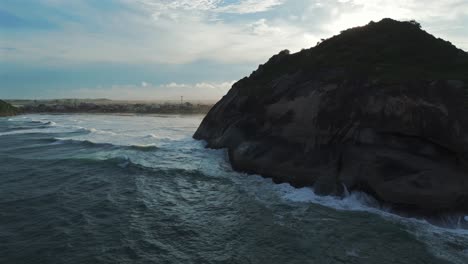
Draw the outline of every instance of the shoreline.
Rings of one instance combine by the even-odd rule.
[[[26,115],[104,115],[127,116],[175,116],[179,115],[186,116],[204,116],[208,113],[140,113],[134,112],[130,113],[122,112],[23,112],[13,116],[3,116],[6,117],[12,117]]]

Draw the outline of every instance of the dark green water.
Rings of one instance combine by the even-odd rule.
[[[32,115],[0,119],[0,263],[468,263],[468,231],[460,229],[446,229],[433,226],[423,221],[398,217],[376,208],[373,200],[362,194],[354,193],[343,199],[315,196],[310,189],[295,189],[286,184],[275,185],[269,179],[232,172],[224,152],[204,149],[203,142],[194,141],[191,136],[201,120],[202,116],[182,117],[176,116]]]

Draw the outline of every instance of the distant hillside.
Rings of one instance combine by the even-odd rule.
[[[7,116],[16,115],[18,112],[17,108],[14,107],[8,103],[4,102],[5,101],[0,100],[0,116]]]

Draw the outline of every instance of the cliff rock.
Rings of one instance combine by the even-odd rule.
[[[235,170],[271,177],[276,183],[287,182],[297,187],[313,186],[316,193],[327,195],[342,195],[345,186],[350,191],[357,190],[367,192],[382,202],[390,204],[395,208],[428,214],[468,211],[468,54],[448,42],[434,37],[421,29],[417,22],[401,22],[389,19],[348,30],[320,43],[315,47],[293,54],[283,51],[273,57],[249,76],[235,83],[230,91],[209,111],[193,138],[206,140],[209,148],[228,148],[231,164]]]

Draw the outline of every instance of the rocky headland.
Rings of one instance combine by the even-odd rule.
[[[206,140],[209,148],[228,148],[230,162],[235,170],[271,177],[277,183],[287,182],[297,187],[312,186],[316,193],[323,195],[342,195],[345,190],[366,192],[381,202],[390,205],[396,210],[427,215],[468,212],[468,54],[450,43],[426,33],[416,21],[399,22],[389,18],[363,26],[346,30],[340,34],[294,54],[284,51],[272,57],[249,76],[235,83],[229,92],[210,111],[194,135],[195,139]]]
[[[2,100],[0,100],[0,117],[16,115],[18,113],[18,109],[14,107],[10,104]]]

